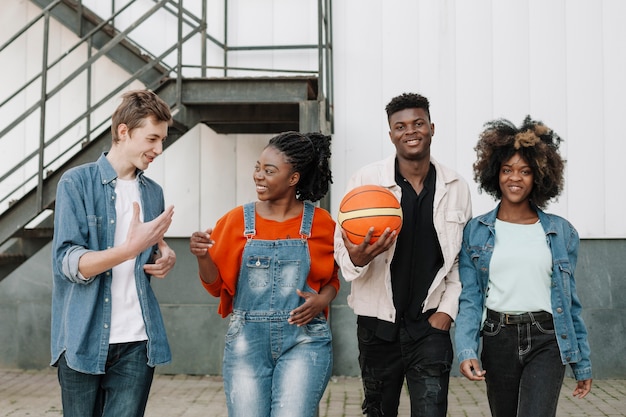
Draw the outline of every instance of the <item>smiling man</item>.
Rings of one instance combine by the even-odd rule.
[[[398,235],[388,230],[374,243],[370,244],[371,231],[361,245],[352,244],[338,224],[335,233],[335,257],[345,279],[352,283],[348,302],[357,315],[357,331],[360,364],[365,396],[362,412],[370,417],[397,416],[400,394],[406,377],[411,403],[411,416],[442,417],[446,415],[448,386],[453,354],[449,330],[458,310],[458,299],[461,289],[458,272],[458,257],[464,224],[471,218],[471,200],[467,183],[455,172],[431,158],[430,149],[436,126],[431,122],[428,99],[418,94],[406,93],[392,99],[386,107],[390,138],[396,149],[396,154],[362,168],[348,181],[348,191],[360,185],[375,184],[387,187],[400,199],[403,213],[403,225]]]
[[[171,119],[169,107],[154,93],[147,91],[129,91],[122,96],[122,102],[112,116],[112,147],[95,162],[85,164],[66,171],[59,182],[56,196],[52,255],[53,273],[51,347],[52,365],[58,367],[58,377],[61,387],[64,417],[105,416],[109,417],[143,416],[154,373],[154,366],[169,363],[171,355],[159,306],[150,284],[150,277],[164,278],[175,264],[176,255],[163,239],[173,217],[173,205],[165,209],[162,188],[142,173],[161,152]]]

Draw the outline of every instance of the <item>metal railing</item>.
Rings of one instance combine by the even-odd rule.
[[[317,43],[290,45],[233,45],[228,42],[229,0],[223,2],[223,42],[207,28],[207,0],[201,0],[201,11],[193,12],[184,6],[184,0],[130,0],[118,7],[119,0],[111,0],[111,13],[108,17],[100,18],[79,0],[34,1],[44,7],[41,12],[0,46],[0,58],[4,55],[10,56],[16,45],[27,36],[31,39],[42,35],[41,70],[27,77],[26,81],[0,100],[0,144],[13,141],[25,148],[25,157],[0,171],[0,214],[6,210],[12,202],[36,188],[39,212],[44,209],[42,202],[43,184],[47,175],[53,172],[94,138],[108,129],[115,98],[129,86],[156,89],[167,77],[177,80],[176,101],[170,104],[174,110],[181,104],[181,80],[186,76],[208,77],[209,71],[217,77],[229,77],[232,73],[269,76],[301,74],[318,76],[318,100],[325,102],[326,119],[332,124],[332,41],[331,0],[316,0],[318,12]],[[317,68],[284,68],[229,65],[233,54],[252,52],[298,51],[308,50],[317,55]],[[96,80],[102,80],[100,72],[109,65],[110,54],[122,46],[141,56],[145,64],[135,69],[124,79],[106,88],[98,96]],[[51,20],[61,8],[75,10],[77,41],[71,45],[61,45],[61,50],[51,57],[50,44]],[[153,30],[156,17],[167,25],[177,24],[176,36],[160,46],[156,52],[143,47],[135,34]],[[63,115],[63,102],[69,99],[76,114],[58,118],[65,119],[56,126],[50,122],[49,114],[52,110]],[[37,122],[37,145],[25,145],[35,118]],[[163,75],[146,81],[148,72],[156,72]],[[216,61],[216,53],[208,53],[209,47],[218,49],[220,58]],[[215,61],[214,65],[209,65],[209,57]],[[102,43],[103,33],[109,37]],[[124,62],[117,61],[118,66],[124,67]],[[1,120],[11,120],[6,125]]]

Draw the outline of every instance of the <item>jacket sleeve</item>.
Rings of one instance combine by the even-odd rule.
[[[479,280],[478,272],[471,256],[469,241],[470,231],[472,224],[471,222],[465,229],[459,259],[459,266],[460,278],[462,289],[459,299],[459,312],[456,319],[455,326],[455,345],[459,363],[468,359],[477,359],[479,346],[480,328],[482,318],[484,299],[484,293]]]
[[[341,271],[343,277],[348,283],[364,275],[370,264],[361,267],[354,265],[351,260],[342,238],[341,226],[336,222],[334,240],[334,254],[335,260]]]
[[[342,228],[338,221],[335,226],[334,239],[334,254],[335,260],[339,267],[345,281],[350,282],[363,276],[367,270],[369,265],[367,265],[360,267],[353,264],[342,238]],[[346,188],[346,192],[363,184],[361,176],[357,173],[349,179]]]
[[[94,281],[97,277],[84,278],[79,271],[79,261],[81,256],[94,249],[90,247],[89,235],[90,231],[95,232],[99,226],[95,217],[87,215],[83,202],[84,194],[76,185],[76,181],[65,176],[58,182],[55,204],[55,222],[52,253],[54,270],[56,275],[76,284],[88,284]],[[91,244],[97,244],[97,240]]]
[[[446,313],[455,321],[459,307],[459,298],[462,291],[462,286],[460,281],[459,264],[459,254],[457,253],[445,278],[445,290],[439,305],[438,310]],[[465,226],[472,217],[471,200],[469,189],[466,183],[462,181],[462,188],[459,189],[459,205],[462,209],[453,211],[446,214],[446,222],[452,224],[460,229],[457,236],[453,239],[459,239],[462,235]],[[462,244],[456,243],[458,248]]]
[[[569,286],[571,293],[571,302],[570,311],[581,357],[581,361],[570,364],[576,380],[584,380],[592,378],[592,367],[590,357],[590,347],[588,341],[588,335],[586,327],[582,317],[582,305],[577,294],[574,273],[576,269],[579,244],[579,237],[577,231],[571,226],[571,234],[566,242],[571,270]]]

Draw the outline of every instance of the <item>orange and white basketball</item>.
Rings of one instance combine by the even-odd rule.
[[[370,244],[375,242],[387,228],[399,232],[402,225],[402,211],[400,203],[394,194],[386,188],[378,185],[363,185],[353,189],[344,196],[339,207],[338,222],[346,233],[350,241],[356,244],[362,243],[369,229],[374,226],[374,231]]]

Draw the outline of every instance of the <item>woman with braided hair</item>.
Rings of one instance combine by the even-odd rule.
[[[197,258],[201,283],[210,294],[220,298],[218,312],[224,317],[231,315],[226,337],[223,364],[223,374],[229,417],[313,417],[332,372],[331,332],[327,321],[328,307],[339,289],[338,268],[333,259],[333,235],[335,223],[329,213],[313,205],[327,193],[332,177],[329,167],[330,137],[317,133],[285,132],[272,138],[259,157],[253,175],[258,201],[235,208],[218,220],[215,227],[193,233],[190,242],[190,250]]]
[[[577,295],[574,277],[579,245],[578,233],[566,219],[543,211],[549,201],[558,197],[563,187],[564,162],[558,151],[561,138],[545,125],[527,116],[519,129],[503,118],[486,123],[476,147],[477,159],[472,168],[480,189],[500,201],[495,209],[471,220],[465,227],[459,261],[460,278],[462,286],[455,332],[455,342],[461,373],[471,381],[485,380],[491,412],[493,417],[546,417],[555,416],[566,365],[570,365],[577,382],[573,395],[583,399],[590,390],[592,382],[590,354],[586,328],[581,316],[582,307]],[[481,367],[477,354],[481,335],[482,339]]]

